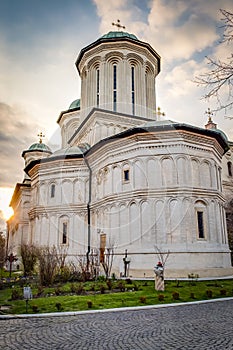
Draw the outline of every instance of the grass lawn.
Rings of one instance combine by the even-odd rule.
[[[132,281],[128,283],[116,281],[112,284],[112,291],[108,290],[107,284],[104,284],[104,293],[99,292],[104,282],[68,283],[61,285],[40,290],[41,298],[38,293],[38,287],[32,285],[33,299],[28,302],[28,313],[45,313],[61,311],[72,311],[104,309],[136,306],[186,302],[191,301],[225,297],[233,297],[233,280],[197,281],[193,282],[187,281],[165,281],[165,292],[157,292],[154,287],[154,281],[147,281]],[[22,314],[26,313],[26,302],[22,298],[23,286],[16,285],[11,286],[0,290],[0,305],[2,309],[1,313],[14,314]],[[12,300],[12,290],[17,292],[22,299]],[[117,283],[122,283],[124,287],[121,292],[117,287]],[[8,310],[3,306],[9,306]]]

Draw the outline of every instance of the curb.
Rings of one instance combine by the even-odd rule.
[[[233,297],[227,297],[225,298],[212,299],[188,302],[174,303],[160,305],[160,304],[144,306],[131,307],[113,308],[111,309],[93,310],[76,311],[64,312],[49,313],[33,314],[26,314],[4,315],[0,315],[0,320],[10,319],[14,319],[37,318],[43,318],[56,317],[73,316],[89,314],[103,313],[112,312],[132,311],[152,309],[171,307],[176,307],[180,306],[200,304],[225,301],[233,300]]]

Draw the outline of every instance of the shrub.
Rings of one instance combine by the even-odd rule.
[[[108,279],[106,282],[108,289],[111,290],[113,285],[112,280]]]
[[[141,303],[145,304],[146,302],[146,297],[145,296],[141,296],[139,299]]]
[[[220,292],[221,297],[222,296],[226,296],[227,292],[225,289],[221,289]]]
[[[62,310],[62,306],[60,302],[57,302],[55,305],[55,306],[57,309],[57,311],[61,311]]]
[[[55,288],[54,291],[55,295],[58,296],[62,294],[62,291],[60,287],[59,286]]]
[[[85,290],[84,291],[84,287],[82,283],[77,283],[76,286],[75,293],[79,295],[83,294]]]
[[[22,298],[22,292],[18,289],[12,289],[11,298],[11,300],[17,300]]]
[[[193,299],[195,299],[195,296],[193,292],[190,293],[190,298]]]
[[[93,304],[91,300],[88,300],[87,303],[88,308],[92,308]]]
[[[164,301],[164,297],[165,298],[163,294],[159,294],[158,296],[158,300],[161,302]]]
[[[37,297],[43,296],[44,292],[44,288],[42,286],[38,286],[37,291]]]
[[[130,278],[128,278],[125,280],[126,284],[132,284],[132,282]]]
[[[180,297],[178,292],[173,292],[172,294],[173,300],[179,300]]]
[[[39,309],[37,305],[32,305],[32,310],[34,313],[38,313],[39,311]]]
[[[117,288],[120,289],[121,292],[124,292],[125,290],[125,284],[121,281],[120,280],[117,284]]]
[[[106,289],[106,287],[103,283],[102,286],[101,284],[99,288],[100,288],[101,295],[102,294],[104,294]]]
[[[206,294],[208,298],[212,298],[213,293],[212,290],[206,290]]]

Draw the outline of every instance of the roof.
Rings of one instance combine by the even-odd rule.
[[[49,158],[55,158],[59,157],[60,158],[68,158],[71,156],[77,156],[82,155],[91,147],[87,144],[81,144],[78,146],[74,146],[61,149],[58,150],[53,153]]]
[[[113,42],[126,41],[142,46],[149,50],[152,55],[157,58],[158,64],[158,74],[160,71],[160,62],[161,58],[159,55],[153,48],[150,44],[139,40],[134,34],[126,33],[128,32],[114,31],[110,31],[109,33],[105,34],[94,42],[83,48],[80,52],[75,64],[80,74],[79,68],[79,64],[84,54],[91,49],[103,43],[109,42]]]
[[[35,160],[29,163],[24,170],[26,173],[38,163],[46,163],[54,160],[63,159],[69,159],[80,158],[86,155],[92,154],[98,149],[110,142],[114,142],[116,140],[123,139],[133,135],[145,133],[167,131],[172,130],[177,131],[182,130],[210,137],[215,138],[221,146],[225,153],[229,148],[228,143],[221,133],[208,129],[201,128],[187,124],[177,122],[169,120],[162,121],[151,121],[139,126],[126,130],[122,132],[99,141],[99,142],[91,147],[87,144],[81,144],[78,146],[74,146],[59,150],[53,153],[50,157],[44,158],[40,160]]]
[[[37,142],[39,143],[35,143],[31,145],[28,149],[23,151],[22,153],[22,157],[24,157],[25,153],[36,152],[43,152],[52,153],[51,149],[45,144],[41,142]]]
[[[28,150],[31,151],[47,151],[51,152],[51,149],[45,144],[41,142],[42,143],[38,142],[40,143],[35,143],[30,146]]]
[[[117,139],[122,138],[122,139],[128,136],[134,135],[138,133],[157,132],[171,130],[183,130],[215,138],[221,146],[225,153],[229,148],[227,139],[223,136],[221,132],[217,132],[211,129],[200,128],[198,127],[183,123],[181,123],[169,120],[165,120],[161,121],[149,121],[142,125],[128,129],[118,134],[110,136],[100,141],[91,148],[89,152],[91,153],[109,141]]]
[[[71,104],[70,103],[69,110],[74,109],[80,108],[80,99],[78,99],[74,100]]]
[[[117,31],[111,31],[106,34],[104,34],[101,38],[120,38],[127,37],[135,40],[139,40],[138,39],[134,34],[127,33],[129,32]]]

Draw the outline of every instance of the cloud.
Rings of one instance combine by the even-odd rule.
[[[12,184],[23,180],[23,174],[24,162],[21,156],[22,151],[28,148],[35,140],[35,132],[38,133],[39,125],[30,120],[30,117],[26,115],[26,113],[17,106],[11,106],[3,102],[0,102],[0,122],[1,126],[0,135],[1,161],[0,187],[12,187]]]

